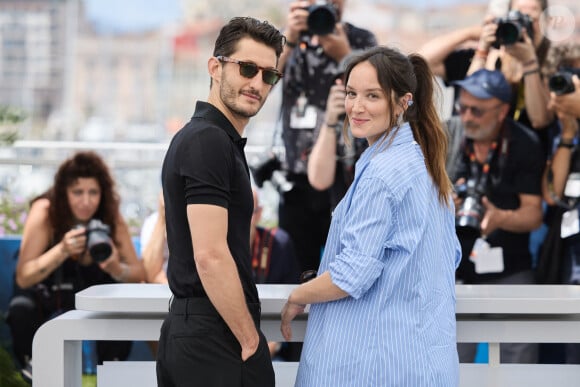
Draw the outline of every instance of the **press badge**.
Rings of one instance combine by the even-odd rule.
[[[475,243],[469,259],[475,264],[475,272],[478,274],[495,273],[504,272],[503,248],[499,247],[491,247],[483,238],[478,238]]]
[[[562,217],[561,228],[561,238],[566,238],[573,235],[578,234],[580,230],[579,216],[578,209],[574,209],[564,213]]]
[[[565,186],[564,195],[567,197],[572,198],[576,198],[580,197],[580,173],[570,173],[567,179],[566,185]]]
[[[295,129],[314,129],[317,124],[317,109],[315,106],[306,104],[308,103],[307,99],[303,93],[297,99],[296,104],[292,107],[290,117],[290,128]]]

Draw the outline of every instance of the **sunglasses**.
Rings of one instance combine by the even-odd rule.
[[[469,109],[470,111],[472,116],[479,118],[481,117],[488,112],[498,108],[499,107],[503,104],[499,104],[495,106],[488,108],[481,108],[474,106],[470,106],[458,103],[455,103],[455,110],[461,115],[465,114]]]
[[[218,56],[216,57],[219,61],[224,62],[237,63],[239,66],[240,75],[246,78],[251,79],[255,77],[260,70],[262,73],[262,78],[263,82],[269,85],[275,85],[282,77],[284,75],[275,69],[271,68],[266,68],[259,66],[254,63],[241,61],[231,58],[224,56]]]

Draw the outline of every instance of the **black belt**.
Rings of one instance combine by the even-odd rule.
[[[174,315],[193,315],[197,314],[206,315],[215,315],[221,317],[209,299],[204,297],[180,298],[173,297],[170,303],[169,312]],[[261,311],[261,303],[247,303],[248,308],[255,322],[259,326]]]

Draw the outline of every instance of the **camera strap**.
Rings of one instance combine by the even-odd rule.
[[[272,253],[272,249],[277,229],[276,227],[271,229],[265,228],[262,234],[257,230],[253,243],[252,266],[257,283],[265,283],[268,276]]]
[[[499,138],[492,142],[485,160],[480,171],[478,162],[475,153],[474,145],[472,139],[467,139],[467,148],[470,164],[470,175],[474,182],[473,186],[476,190],[476,192],[485,193],[491,169],[491,163],[498,149],[500,150],[498,161],[499,175],[501,175],[506,162],[508,151],[508,132],[507,123],[504,123]]]

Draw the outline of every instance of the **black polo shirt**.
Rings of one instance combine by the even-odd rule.
[[[247,302],[252,303],[259,302],[257,291],[252,275],[249,241],[250,222],[253,210],[253,200],[244,148],[247,139],[241,137],[226,117],[214,106],[205,102],[198,102],[193,117],[173,138],[166,154],[162,169],[162,182],[165,204],[167,238],[170,255],[168,262],[167,276],[170,288],[175,297],[207,297],[195,266],[192,244],[186,209],[188,204],[206,204],[224,207],[228,212],[228,223],[227,242],[237,267]],[[194,221],[204,223],[205,219],[195,219]]]

